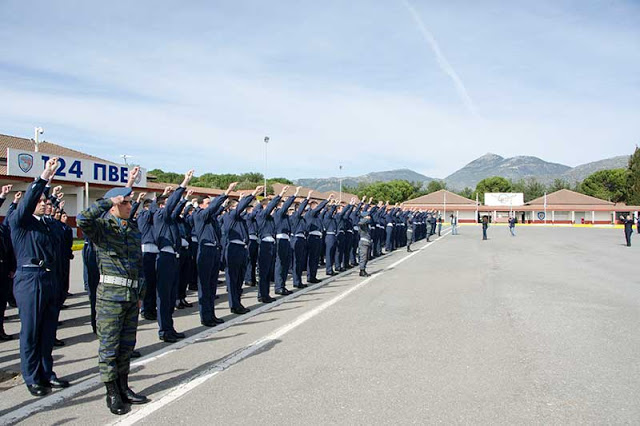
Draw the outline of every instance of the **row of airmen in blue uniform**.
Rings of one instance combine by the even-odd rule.
[[[191,199],[192,192],[186,190],[192,171],[174,192],[169,186],[158,199],[142,201],[143,193],[133,205],[132,214],[142,234],[143,267],[147,290],[141,312],[146,319],[158,319],[160,340],[172,343],[185,336],[174,329],[172,316],[176,307],[190,306],[185,299],[188,285],[197,282],[201,324],[212,327],[224,321],[216,317],[214,308],[219,272],[224,269],[231,311],[239,315],[250,311],[241,304],[242,284],[258,285],[258,301],[268,303],[275,301],[270,295],[270,283],[275,281],[275,294],[291,294],[285,285],[291,269],[294,287],[303,289],[302,274],[307,271],[307,284],[320,282],[316,275],[319,266],[324,258],[327,275],[333,275],[357,264],[360,216],[369,215],[373,220],[374,226],[371,235],[373,240],[368,257],[381,256],[383,247],[388,252],[407,245],[407,225],[411,228],[412,240],[418,240],[429,236],[427,229],[429,213],[406,210],[398,206],[391,207],[381,204],[372,206],[363,199],[356,205],[354,199],[344,207],[331,198],[320,202],[311,199],[311,194],[294,206],[300,187],[293,196],[282,199],[288,187],[272,198],[253,203],[262,186],[237,201],[227,198],[237,184],[231,184],[223,194],[213,199],[199,197]],[[97,285],[97,276],[91,284],[92,264],[90,243],[85,244],[85,277],[89,279],[89,290]]]

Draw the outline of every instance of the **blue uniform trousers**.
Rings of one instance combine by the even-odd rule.
[[[182,247],[180,251],[179,266],[179,284],[177,292],[176,301],[186,298],[186,294],[187,288],[191,274],[190,270],[191,266],[191,262],[189,250],[188,246],[186,247]]]
[[[294,287],[300,287],[302,284],[302,275],[304,270],[306,266],[308,253],[307,248],[307,242],[306,238],[302,237],[294,237],[291,244],[293,249],[293,283]]]
[[[247,248],[243,245],[232,243],[228,243],[225,252],[225,272],[227,287],[229,291],[229,304],[231,309],[236,309],[241,307],[241,291],[247,262],[248,252]]]
[[[335,266],[337,269],[341,269],[345,268],[345,255],[346,243],[347,237],[344,231],[339,231],[337,235],[337,245],[335,257]]]
[[[285,287],[291,261],[291,244],[289,239],[276,239],[276,254],[275,277],[275,290],[279,290]]]
[[[386,236],[385,247],[385,251],[388,252],[392,251],[392,247],[393,243],[392,244],[394,226],[387,225],[386,228]]]
[[[6,263],[0,263],[0,331],[4,331],[4,315],[9,296],[10,288],[12,284],[12,279],[8,277],[9,272],[6,267]]]
[[[96,333],[96,299],[97,289],[99,282],[99,271],[95,251],[93,245],[85,243],[82,252],[84,268],[83,273],[85,288],[88,293],[90,301],[90,315],[92,330]]]
[[[246,271],[244,279],[245,283],[256,284],[256,267],[258,259],[258,252],[259,246],[258,241],[254,240],[250,240],[248,246],[248,262]]]
[[[307,245],[308,252],[307,275],[307,281],[313,280],[317,279],[317,272],[319,264],[320,256],[322,248],[322,238],[318,236],[314,235],[309,235]]]
[[[258,256],[259,281],[258,296],[263,298],[269,296],[271,275],[274,266],[273,261],[275,253],[275,243],[273,242],[261,241],[259,245]]]
[[[157,283],[157,303],[159,332],[159,336],[163,337],[168,333],[170,334],[175,331],[173,321],[172,315],[175,308],[175,299],[177,294],[179,265],[179,261],[175,254],[161,251],[158,255],[156,263]]]
[[[14,281],[14,294],[18,305],[21,324],[20,345],[21,370],[24,381],[28,385],[45,383],[57,377],[53,371],[53,361],[52,352],[58,320],[59,308],[59,290],[55,273],[38,267],[19,267],[18,267]]]
[[[211,246],[203,245],[199,247],[197,258],[198,284],[198,299],[201,322],[208,322],[212,321],[215,314],[214,303],[217,287],[217,277],[219,273],[220,260],[219,249],[217,246]]]
[[[143,253],[143,274],[146,287],[144,299],[142,305],[142,311],[151,314],[156,313],[157,307],[156,298],[157,300],[157,276],[156,271],[157,253]]]
[[[326,273],[329,274],[333,272],[333,266],[335,258],[337,246],[337,240],[336,235],[332,234],[327,234],[325,238],[325,255],[326,269]]]

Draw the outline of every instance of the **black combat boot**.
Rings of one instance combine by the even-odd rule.
[[[106,398],[107,406],[113,414],[120,415],[126,414],[129,410],[128,406],[125,405],[123,401],[119,390],[116,381],[112,381],[104,383],[107,391],[107,396]]]
[[[137,394],[130,389],[128,385],[128,374],[120,374],[118,379],[118,383],[121,396],[123,401],[127,402],[131,404],[144,404],[150,401],[146,396],[140,395]]]

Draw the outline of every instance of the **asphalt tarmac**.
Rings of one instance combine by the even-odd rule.
[[[640,282],[637,263],[640,246],[625,247],[622,230],[536,227],[517,228],[517,237],[511,237],[506,227],[489,227],[489,241],[482,241],[479,227],[463,225],[458,236],[446,235],[432,244],[416,243],[416,254],[399,250],[371,264],[372,278],[360,279],[355,271],[297,293],[263,308],[256,303],[249,317],[228,315],[224,298],[220,302],[220,314],[228,320],[224,327],[200,328],[196,309],[178,311],[177,330],[186,331],[189,338],[173,346],[157,341],[157,324],[141,321],[138,346],[145,357],[137,362],[130,379],[133,389],[152,398],[151,404],[135,407],[126,417],[111,416],[104,403],[104,391],[95,377],[97,344],[86,324],[86,308],[78,294],[76,312],[68,312],[70,326],[61,328],[61,336],[75,344],[55,350],[57,375],[74,379],[74,387],[39,400],[30,397],[22,384],[1,393],[0,424],[22,420],[24,424],[208,424],[408,424],[447,423],[498,424],[637,423],[640,419],[640,333],[636,330],[640,319]],[[0,346],[0,367],[16,352],[7,343]],[[247,288],[244,298],[255,302],[255,290]]]

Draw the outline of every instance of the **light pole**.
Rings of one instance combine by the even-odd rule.
[[[39,152],[39,148],[38,147],[40,142],[39,141],[39,134],[43,134],[44,133],[44,129],[41,127],[36,127],[35,130],[35,139],[34,137],[35,145],[35,152]]]
[[[126,166],[127,165],[128,167],[128,164],[127,159],[130,158],[134,157],[126,154],[122,154],[124,155],[119,156],[124,159],[123,160]]]
[[[267,193],[267,169],[268,165],[267,160],[268,162],[267,151],[268,145],[270,138],[267,136],[264,137],[265,149],[265,162],[264,183],[264,196],[266,199]]]
[[[341,204],[342,198],[342,165],[339,165],[340,174],[339,175],[339,201]]]

